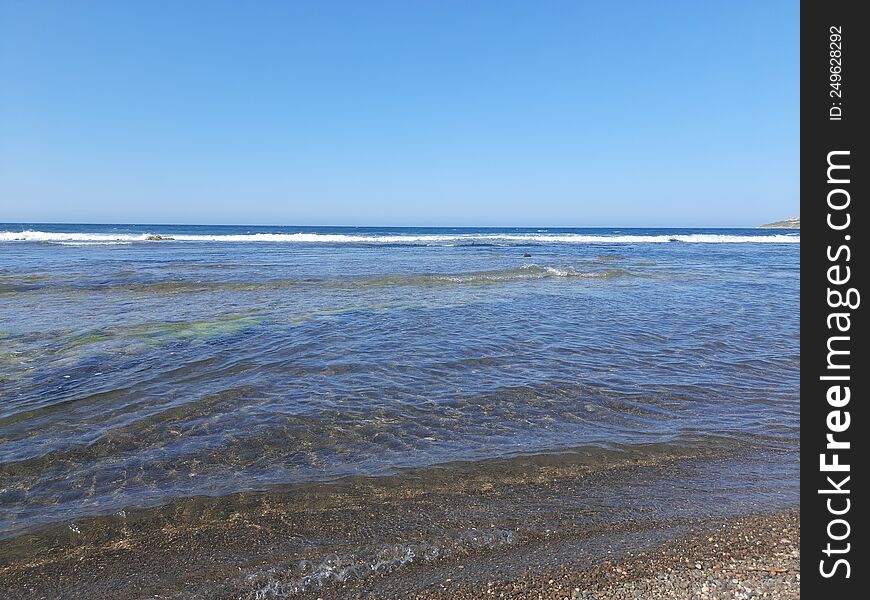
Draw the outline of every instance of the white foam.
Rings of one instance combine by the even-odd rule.
[[[491,549],[513,544],[515,535],[514,531],[491,528],[487,529],[472,528],[453,537],[436,543],[430,543],[425,541],[393,544],[350,554],[331,554],[316,562],[304,560],[283,569],[275,567],[248,575],[246,579],[253,588],[253,597],[258,600],[266,600],[272,598],[286,598],[331,584],[343,584],[349,580],[377,574],[388,573],[412,563],[431,561],[457,553],[464,553],[471,549]]]
[[[93,242],[110,243],[144,241],[151,234],[117,234],[90,232],[48,232],[28,230],[18,232],[6,231],[0,232],[0,241],[6,242],[15,241],[46,242]]]
[[[686,243],[801,243],[799,234],[747,235],[701,234],[647,235],[596,235],[567,233],[563,234],[520,234],[486,233],[412,235],[399,234],[383,235],[370,235],[301,233],[271,233],[208,235],[161,233],[165,239],[153,243],[190,242],[213,242],[236,243],[268,242],[275,243],[378,244],[427,244],[436,245],[513,243],[590,244],[628,243],[632,244],[681,242]],[[48,232],[27,230],[18,232],[6,231],[0,232],[0,242],[84,242],[119,243],[146,242],[153,233],[131,234],[122,234],[91,232]]]

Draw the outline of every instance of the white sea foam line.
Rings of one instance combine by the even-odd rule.
[[[491,243],[506,242],[582,244],[587,243],[665,243],[674,242],[697,243],[800,243],[800,236],[796,234],[750,235],[698,234],[652,235],[527,234],[490,234],[374,235],[325,234],[313,233],[257,233],[251,234],[204,235],[180,234],[161,234],[166,238],[187,242],[240,242],[317,243],[443,244],[461,242],[486,242]],[[0,241],[65,242],[127,242],[146,241],[152,233],[132,234],[118,234],[91,232],[72,233],[29,231],[16,232],[4,231],[0,233]]]
[[[0,232],[0,241],[28,241],[51,242],[124,242],[145,241],[149,234],[113,234],[90,232],[76,232],[68,233],[35,231],[29,230],[27,231],[16,232],[6,231]]]

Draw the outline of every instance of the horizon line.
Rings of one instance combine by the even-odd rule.
[[[637,229],[660,229],[673,228],[696,229],[757,229],[768,223],[762,223],[758,225],[718,225],[714,226],[684,225],[680,226],[674,225],[553,225],[407,225],[363,224],[350,225],[336,224],[276,224],[226,223],[162,222],[108,222],[66,221],[0,221],[1,225],[75,225],[79,226],[88,225],[105,226],[109,225],[148,226],[191,226],[214,227],[254,227],[258,228],[273,227],[288,228],[292,227],[321,228],[373,228],[418,229],[424,228],[439,229],[493,229],[516,228],[529,229],[534,228],[557,229],[612,229],[616,228]],[[772,223],[789,220],[800,217],[786,217]]]

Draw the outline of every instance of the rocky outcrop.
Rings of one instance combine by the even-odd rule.
[[[776,229],[800,229],[800,219],[799,215],[794,217],[789,217],[784,220],[762,225],[761,224],[760,228]]]

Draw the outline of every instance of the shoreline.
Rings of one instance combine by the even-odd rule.
[[[623,560],[641,552],[654,553],[676,540],[711,530],[744,514],[796,512],[797,494],[786,489],[794,474],[786,471],[766,490],[760,490],[756,476],[785,458],[782,454],[757,457],[729,453],[683,452],[652,457],[625,456],[603,468],[578,455],[526,457],[514,460],[427,469],[384,478],[356,478],[334,484],[225,496],[180,499],[156,508],[130,510],[63,523],[0,542],[0,587],[16,598],[290,598],[477,598],[494,587],[507,597],[534,598],[528,590],[551,580],[568,584],[606,559]],[[545,598],[570,597],[575,589],[562,586]],[[592,579],[604,585],[608,580],[601,573]]]
[[[486,597],[525,599],[615,600],[700,598],[705,600],[762,598],[781,599],[800,599],[800,509],[706,522],[688,535],[677,537],[649,551],[630,554],[614,560],[608,558],[583,570],[566,566],[541,574],[523,574],[511,580],[489,581],[484,585],[442,584],[442,590],[420,594],[419,598],[429,600],[452,598],[458,600]]]

